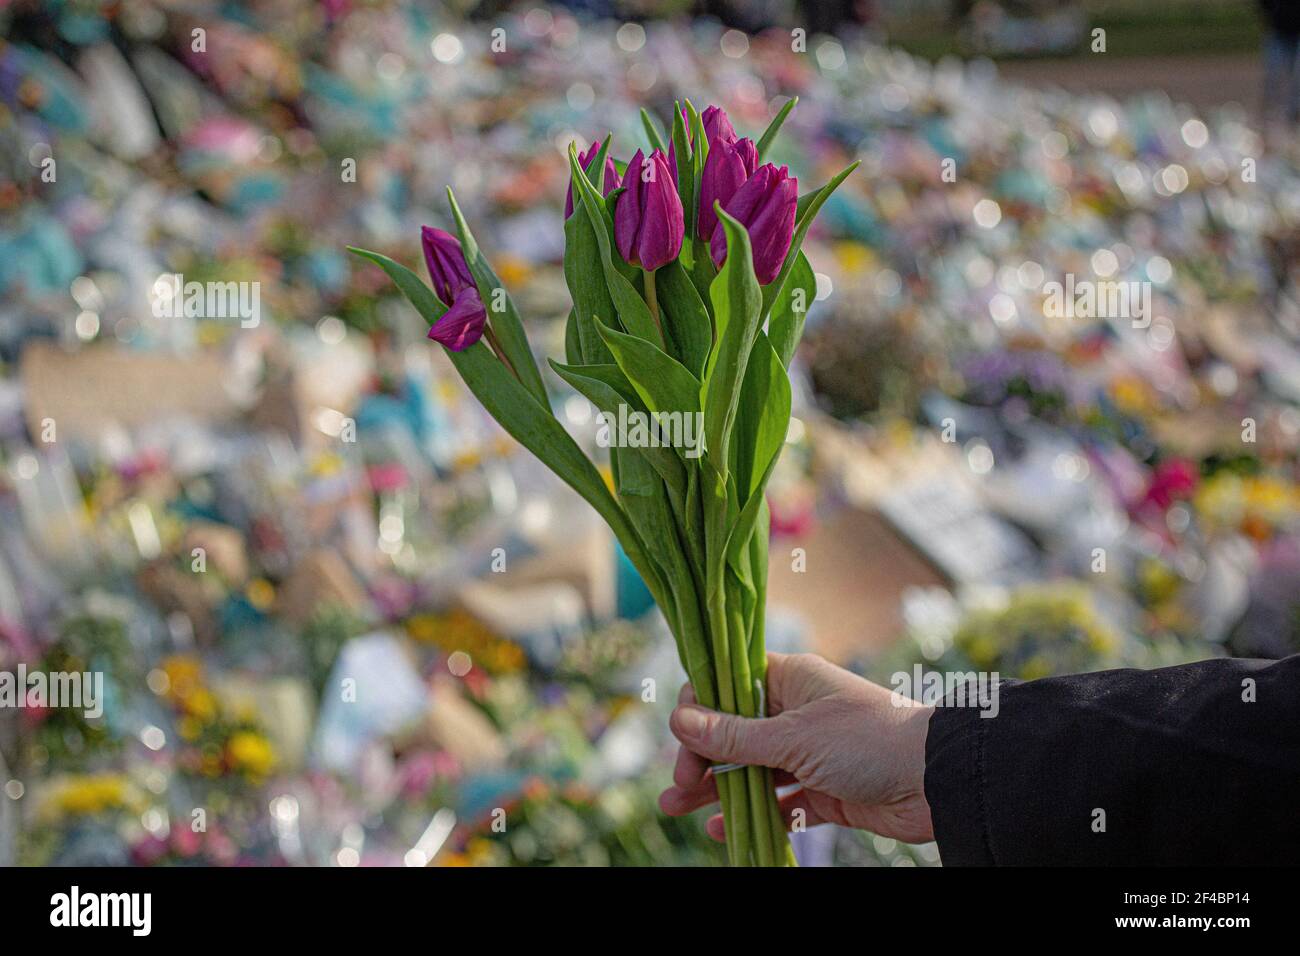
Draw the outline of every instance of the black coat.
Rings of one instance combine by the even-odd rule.
[[[1148,671],[1122,670],[999,684],[997,716],[983,717],[972,707],[938,707],[931,720],[926,749],[925,788],[941,858],[946,865],[1174,865],[1294,864],[1300,861],[1300,654],[1279,661],[1222,659]]]

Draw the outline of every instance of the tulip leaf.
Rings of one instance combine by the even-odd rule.
[[[699,292],[680,262],[673,261],[656,271],[656,286],[665,336],[675,357],[697,378],[702,378],[712,344],[712,323]]]
[[[739,500],[747,502],[752,495],[763,493],[759,484],[769,464],[779,453],[784,444],[789,424],[792,400],[790,383],[784,365],[765,334],[760,330],[756,335],[742,385],[733,438],[735,467],[734,472]]]
[[[703,126],[702,117],[688,98],[684,103],[689,119],[692,140],[694,144],[692,158],[693,165],[696,182],[696,194],[698,195],[698,180],[709,151],[709,142]]]
[[[856,169],[860,162],[854,161],[814,194],[806,205],[800,200],[792,243],[779,273],[774,281],[763,288],[763,313],[767,314],[798,259],[804,239],[812,222],[823,204],[845,179]]]
[[[716,325],[716,337],[706,369],[704,410],[707,448],[713,465],[724,479],[727,474],[730,436],[735,419],[746,365],[761,323],[761,289],[755,276],[749,239],[745,228],[715,203],[719,218],[725,231],[728,253],[726,260],[710,287]]]
[[[764,490],[780,456],[774,456],[769,463],[758,484],[760,492],[752,494],[731,525],[731,529],[725,547],[727,563],[736,564],[740,559],[740,551],[748,546],[761,514],[765,510],[766,498]]]
[[[656,345],[662,345],[662,337],[648,306],[629,279],[615,267],[613,258],[616,253],[612,248],[610,225],[603,200],[580,169],[575,150],[571,144],[569,154],[574,183],[581,194],[582,205],[587,214],[597,243],[607,289],[618,317],[628,332]]]
[[[441,318],[448,308],[424,282],[408,268],[381,254],[356,247],[348,246],[348,251],[370,260],[384,270],[403,294],[432,327]]]
[[[718,271],[712,261],[709,245],[707,242],[691,237],[686,238],[694,247],[693,265],[689,270],[691,279],[712,319],[712,302],[710,296],[710,287]]]
[[[672,137],[676,166],[677,189],[684,213],[684,236],[693,236],[695,231],[696,210],[694,169],[692,155],[692,149],[685,126],[680,105],[675,103],[673,114]],[[687,249],[689,244],[683,241],[683,250]]]
[[[652,150],[659,149],[666,153],[667,147],[657,121],[651,115],[646,109],[642,108],[640,112],[642,123]]]
[[[614,355],[615,360],[656,421],[658,429],[668,434],[661,434],[659,440],[670,444],[686,459],[700,458],[703,435],[699,434],[698,415],[700,408],[700,383],[684,366],[652,344],[609,328],[597,319],[597,329]]]
[[[550,360],[551,368],[571,386],[595,405],[599,412],[618,418],[620,405],[626,406],[630,411],[645,412],[645,406],[618,366],[613,364],[576,366],[563,364]],[[635,449],[664,481],[677,511],[683,507],[686,488],[686,475],[682,462],[672,449],[661,445]]]
[[[762,612],[766,605],[767,580],[770,528],[770,512],[765,495],[760,497],[758,512],[749,541],[749,560],[755,593],[755,605],[757,609],[750,632],[750,664],[752,677],[761,681],[765,678],[767,661],[765,645],[764,616]]]
[[[460,353],[448,351],[448,355],[465,382],[482,405],[505,430],[590,503],[609,525],[642,574],[646,576],[644,544],[610,492],[599,472],[556,418],[539,407],[524,388],[481,341]],[[654,569],[648,569],[647,586],[663,588]]]
[[[612,138],[612,134],[607,134],[602,142],[594,161],[588,171],[588,177],[601,195],[605,195],[606,160],[609,154]]]
[[[769,124],[759,139],[756,144],[759,163],[764,162],[766,156],[780,130],[790,113],[799,101],[797,96],[786,102],[782,108]]]
[[[770,340],[784,367],[788,367],[801,338],[808,309],[816,296],[816,280],[815,275],[805,255],[800,251],[790,272],[773,302],[768,327]]]
[[[566,244],[562,270],[574,305],[576,330],[580,360],[572,364],[588,364],[612,361],[610,354],[594,328],[593,315],[613,315],[615,309],[602,271],[593,267],[601,255],[596,229],[604,229],[603,225],[594,228],[590,218],[580,209],[575,206],[575,211],[564,223]]]
[[[466,262],[477,286],[480,297],[487,310],[492,330],[500,347],[526,389],[545,410],[550,410],[549,399],[530,347],[518,312],[511,297],[481,251],[462,213],[452,190],[448,187],[447,194]]]
[[[571,308],[565,326],[565,339],[564,343],[566,360],[571,364],[581,365],[584,361],[578,327],[576,309]]]

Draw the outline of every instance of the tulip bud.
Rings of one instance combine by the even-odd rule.
[[[735,141],[738,136],[726,113],[721,107],[709,106],[700,116],[705,135],[710,151],[718,140]],[[676,184],[677,168],[675,153],[675,143],[669,142],[668,163]],[[681,108],[688,140],[694,145],[692,129],[687,109]]]
[[[755,273],[760,285],[772,282],[780,271],[792,243],[798,198],[796,178],[790,176],[786,166],[778,168],[769,163],[760,167],[737,190],[724,210],[746,228],[751,243]],[[727,252],[725,232],[720,221],[715,227],[710,243],[711,258],[719,269],[725,261]]]
[[[719,139],[732,140],[737,139],[737,134],[726,113],[721,107],[711,105],[705,109],[701,115],[701,120],[707,141],[711,150],[715,141]]]
[[[744,182],[753,175],[758,164],[757,146],[750,139],[732,140],[723,138],[712,142],[701,176],[699,215],[697,225],[697,235],[702,240],[710,240],[718,223],[714,203],[719,201],[724,209]]]
[[[487,315],[470,272],[459,241],[444,230],[423,226],[421,232],[423,250],[435,293],[442,302],[450,307],[430,330],[427,336],[456,352],[462,351],[477,342],[483,334]]]
[[[460,352],[476,343],[483,335],[487,314],[476,288],[468,285],[458,293],[452,306],[429,330],[428,337],[453,351]]]
[[[612,191],[620,185],[619,177],[612,157],[606,156],[603,195],[607,196]],[[601,144],[594,141],[587,150],[579,155],[579,165],[585,172],[589,170],[600,150]],[[570,181],[565,208],[565,219],[569,218],[574,210],[572,181]]]
[[[647,158],[639,149],[627,166],[623,182],[625,189],[616,202],[614,217],[615,239],[619,252],[626,261],[652,271],[676,259],[680,251],[684,236],[684,212],[664,153],[657,149]]]
[[[422,225],[421,236],[424,255],[435,293],[444,304],[450,306],[461,289],[475,286],[464,257],[460,242],[446,231]]]

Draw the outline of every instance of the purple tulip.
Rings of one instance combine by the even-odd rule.
[[[710,105],[701,115],[701,122],[709,149],[712,150],[715,142],[719,140],[735,141],[738,136],[726,113],[721,107]],[[677,167],[675,153],[675,145],[671,140],[671,129],[670,132],[668,161],[675,185],[677,181]],[[688,111],[682,107],[682,115],[688,139],[693,145],[693,135]]]
[[[720,202],[724,209],[747,179],[754,174],[758,164],[758,156],[755,144],[748,138],[737,140],[723,138],[712,142],[701,176],[699,214],[697,225],[697,234],[700,239],[707,241],[711,239],[717,224],[714,202]]]
[[[737,134],[726,113],[721,107],[711,105],[705,109],[701,115],[702,125],[711,150],[714,142],[720,138],[732,140],[737,139]]]
[[[468,285],[458,293],[452,306],[429,330],[428,337],[456,352],[460,352],[475,344],[483,336],[487,314],[476,288]]]
[[[423,225],[421,232],[423,250],[435,293],[442,302],[449,306],[448,311],[429,330],[428,337],[457,352],[472,346],[482,337],[487,316],[458,240],[445,231]]]
[[[626,188],[616,202],[614,220],[616,246],[626,261],[652,271],[674,260],[679,254],[684,236],[684,212],[665,156],[661,150],[655,150],[647,159],[639,149],[626,168],[623,184]]]
[[[612,157],[606,156],[603,195],[607,196],[612,191],[620,185],[620,180]],[[594,141],[587,150],[579,155],[579,163],[584,172],[589,170],[600,150],[601,143]],[[572,180],[570,181],[565,208],[565,220],[572,215],[574,209]]]
[[[460,242],[446,231],[422,225],[421,236],[424,255],[435,293],[445,305],[451,305],[462,288],[476,287],[464,257]]]
[[[776,278],[791,247],[798,199],[797,179],[789,175],[787,167],[778,168],[769,163],[758,168],[722,208],[747,229],[752,249],[755,274],[760,284],[768,284]],[[719,221],[710,240],[710,253],[715,264],[719,269],[725,261],[727,253],[725,230]]]

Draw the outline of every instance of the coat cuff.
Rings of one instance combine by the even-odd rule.
[[[933,828],[943,866],[996,865],[991,846],[985,802],[984,773],[984,752],[986,720],[981,719],[978,708],[941,706],[935,708],[930,720],[926,743],[924,789],[930,809]]]

